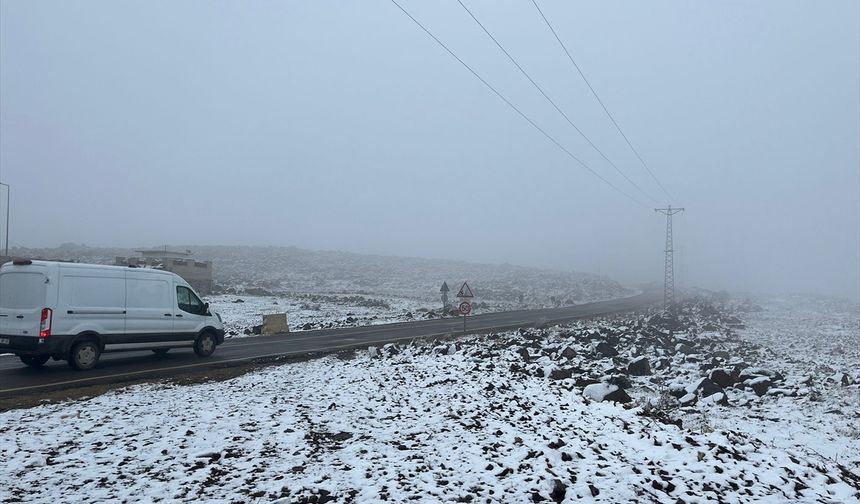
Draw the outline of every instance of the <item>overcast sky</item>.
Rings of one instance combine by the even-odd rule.
[[[456,1],[397,0],[521,110],[599,174],[643,204],[633,202],[578,165],[507,106],[388,1],[160,2],[1,0],[0,5],[0,178],[12,186],[12,245],[53,246],[66,242],[122,247],[171,243],[289,245],[307,248],[499,262],[601,272],[627,283],[662,279],[665,218],[654,213],[655,201],[687,208],[675,221],[677,275],[684,285],[755,291],[809,291],[859,298],[860,285],[860,4],[856,0],[690,1],[538,1],[586,76],[673,199],[666,197],[623,142],[529,1],[462,0],[591,140],[649,196],[627,182],[565,122],[492,43]]]

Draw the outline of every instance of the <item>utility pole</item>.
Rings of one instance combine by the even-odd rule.
[[[673,259],[673,252],[672,219],[673,215],[684,211],[684,208],[672,208],[670,204],[667,208],[661,208],[655,209],[655,212],[663,214],[667,216],[666,233],[665,258],[664,289],[664,308],[670,308],[674,303],[674,282]]]
[[[6,209],[6,218],[5,241],[5,251],[4,255],[8,257],[9,251],[9,228],[10,194],[10,187],[8,184],[0,182],[0,186],[5,186],[7,190]]]

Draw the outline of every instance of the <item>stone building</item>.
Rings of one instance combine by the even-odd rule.
[[[191,250],[179,251],[170,250],[165,247],[161,249],[135,250],[141,257],[116,257],[115,265],[124,266],[133,266],[159,268],[175,273],[189,283],[201,296],[210,293],[213,288],[213,270],[211,261],[198,261],[193,258]]]

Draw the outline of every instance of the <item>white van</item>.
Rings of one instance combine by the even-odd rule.
[[[67,360],[73,368],[83,370],[95,367],[101,352],[149,349],[157,353],[167,352],[170,348],[192,347],[199,356],[208,357],[225,338],[220,315],[209,311],[208,303],[203,303],[186,281],[174,273],[152,269],[29,260],[16,260],[0,267],[0,353],[15,353],[28,366],[41,366],[50,359]]]

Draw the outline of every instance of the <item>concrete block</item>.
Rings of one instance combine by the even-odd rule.
[[[285,333],[289,333],[289,329],[287,315],[286,313],[279,313],[275,314],[264,314],[263,316],[262,335]]]

